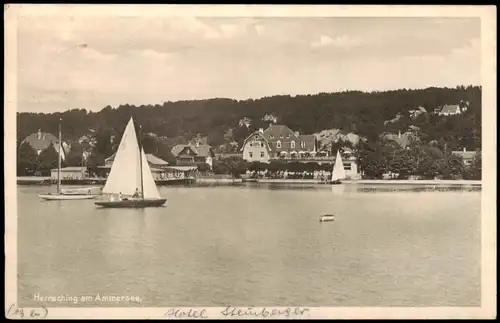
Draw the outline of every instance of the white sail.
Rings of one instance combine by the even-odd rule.
[[[346,175],[343,164],[341,156],[339,151],[337,151],[337,154],[334,166],[332,172],[332,181],[341,180],[341,179],[345,179]]]
[[[133,195],[137,189],[141,190],[140,160],[140,156],[138,143],[133,121],[132,117],[126,127],[117,151],[108,177],[105,185],[103,189],[103,193],[114,194],[122,193],[124,195]]]
[[[142,161],[143,183],[143,197],[146,199],[157,199],[161,198],[153,177],[148,163],[147,158],[144,152],[144,150],[142,150]]]

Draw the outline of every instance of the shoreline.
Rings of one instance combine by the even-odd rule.
[[[248,184],[252,185],[263,184],[296,184],[319,185],[324,186],[330,184],[321,184],[317,179],[261,179],[251,181],[247,181],[242,179],[222,178],[199,178],[195,179],[189,178],[188,179],[166,180],[157,181],[157,185],[161,186],[166,185],[187,185],[187,186],[199,184]],[[352,185],[415,185],[458,186],[482,186],[481,180],[375,180],[361,179],[359,180],[343,180],[341,184]],[[28,177],[17,177],[17,185],[45,185],[49,186],[54,184],[48,183],[49,177]],[[75,185],[84,186],[97,185],[96,180],[90,179],[83,179],[81,180],[71,180],[72,183],[67,185]],[[104,185],[105,180],[98,180]]]

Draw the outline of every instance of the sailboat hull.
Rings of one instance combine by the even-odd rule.
[[[136,208],[157,207],[161,207],[166,203],[167,199],[127,199],[129,200],[113,201],[99,201],[94,203],[97,205],[106,208]]]
[[[98,195],[78,194],[38,194],[39,197],[45,200],[82,200],[93,199],[97,197]]]

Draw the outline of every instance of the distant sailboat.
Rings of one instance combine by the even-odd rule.
[[[92,193],[91,189],[86,190],[86,193],[76,191],[64,190],[61,189],[61,180],[60,175],[61,171],[61,167],[62,143],[61,119],[60,118],[59,127],[58,150],[58,161],[57,184],[57,190],[55,194],[51,193],[39,193],[38,196],[45,200],[75,200],[92,199],[98,196]]]
[[[131,118],[126,127],[114,159],[110,172],[103,190],[103,194],[110,194],[110,201],[97,201],[95,204],[103,207],[114,208],[133,208],[158,207],[163,205],[167,199],[161,197],[157,188],[143,149],[139,145],[136,134],[133,119]],[[116,201],[114,195],[120,195]]]
[[[341,157],[340,152],[338,149],[334,166],[332,171],[331,184],[341,184],[340,180],[346,178],[346,173],[343,164],[342,158]]]

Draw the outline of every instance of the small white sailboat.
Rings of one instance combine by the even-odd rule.
[[[80,200],[93,199],[99,195],[93,193],[91,189],[86,189],[84,192],[80,191],[76,191],[62,190],[61,187],[61,177],[60,179],[61,165],[62,142],[61,123],[62,119],[60,119],[59,126],[58,151],[58,161],[57,184],[57,189],[56,193],[39,193],[38,195],[41,199],[49,201],[54,200]]]
[[[133,118],[131,118],[126,127],[117,151],[108,177],[102,192],[108,195],[109,199],[95,202],[96,205],[108,208],[134,208],[159,207],[164,205],[167,199],[160,196],[143,149],[139,144],[134,125]]]
[[[337,154],[332,172],[332,175],[331,179],[330,184],[334,185],[337,184],[341,184],[340,180],[346,178],[346,173],[343,165],[342,158],[340,154],[340,151],[338,149]]]

